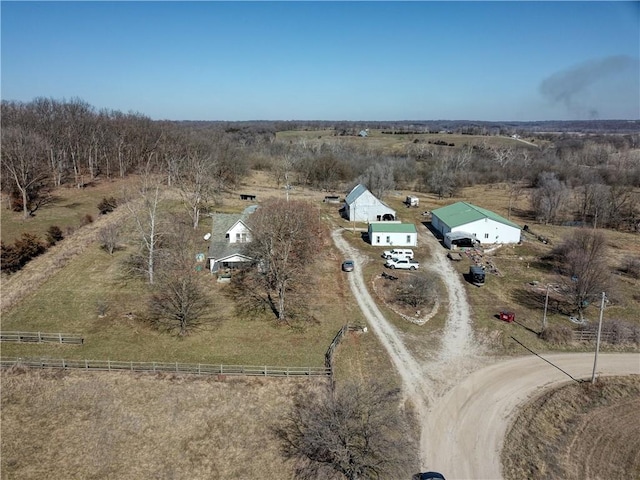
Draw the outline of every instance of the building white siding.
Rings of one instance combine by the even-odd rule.
[[[401,224],[398,222],[382,222],[378,223],[370,223],[368,229],[369,240],[372,246],[413,247],[417,246],[417,231],[414,225],[410,224]],[[399,229],[405,231],[393,231]]]
[[[493,220],[486,218],[453,228],[449,231],[456,232],[466,232],[474,234],[477,240],[483,244],[506,243],[519,243],[521,234],[519,229],[513,227]]]
[[[349,221],[366,222],[381,221],[385,215],[392,217],[390,219],[395,219],[395,211],[387,206],[362,185],[359,185],[354,188],[345,201],[345,207],[346,217]]]
[[[250,232],[246,225],[242,221],[238,221],[227,231],[229,243],[246,243],[251,241]]]

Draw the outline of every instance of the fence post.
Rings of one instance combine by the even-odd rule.
[[[41,332],[38,332],[38,343],[42,343],[41,334]]]
[[[264,369],[264,376],[267,376],[267,367],[265,364]]]
[[[62,335],[59,331],[58,335],[59,339],[59,343],[63,343],[62,340]]]
[[[111,363],[109,358],[108,363],[108,371],[111,371]]]

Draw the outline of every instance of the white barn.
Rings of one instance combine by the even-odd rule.
[[[369,224],[368,229],[368,233],[370,244],[374,246],[392,246],[394,247],[408,246],[417,247],[417,231],[414,224],[395,222],[374,222]]]
[[[455,239],[472,239],[483,244],[499,244],[518,243],[521,239],[521,228],[516,224],[493,212],[466,202],[458,202],[432,211],[432,227],[443,236],[445,245],[450,248],[455,244]]]
[[[376,197],[362,184],[357,184],[346,197],[342,211],[345,218],[350,221],[363,222],[367,222],[391,220],[395,220],[396,212]]]

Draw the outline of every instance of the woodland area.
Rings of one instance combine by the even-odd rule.
[[[637,189],[640,185],[640,137],[636,122],[598,121],[572,122],[541,122],[502,124],[487,122],[218,122],[186,122],[154,121],[141,114],[99,110],[79,99],[61,100],[38,98],[28,103],[2,100],[2,191],[11,197],[11,207],[27,218],[49,200],[52,189],[65,185],[81,188],[97,180],[143,173],[161,175],[166,185],[180,188],[189,207],[194,227],[201,212],[208,210],[220,192],[235,187],[251,169],[267,171],[279,185],[298,185],[330,191],[345,191],[358,180],[380,197],[393,188],[408,188],[450,197],[461,187],[502,182],[510,184],[509,197],[517,198],[525,189],[530,190],[531,213],[541,223],[558,224],[572,223],[636,232],[640,227]],[[403,136],[403,148],[388,148],[366,142],[337,141],[357,135],[362,128],[380,128],[382,137]],[[301,136],[291,140],[277,140],[276,132],[295,129],[333,131],[333,135]],[[505,145],[490,141],[496,135],[518,138],[525,135],[531,140]],[[456,143],[426,140],[435,131],[456,137]]]

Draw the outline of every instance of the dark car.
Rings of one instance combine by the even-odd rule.
[[[414,475],[413,480],[446,480],[444,476],[440,473],[436,472],[423,472],[425,473],[421,473]]]
[[[352,260],[345,260],[342,265],[342,270],[346,272],[350,272],[354,270],[354,261]]]

